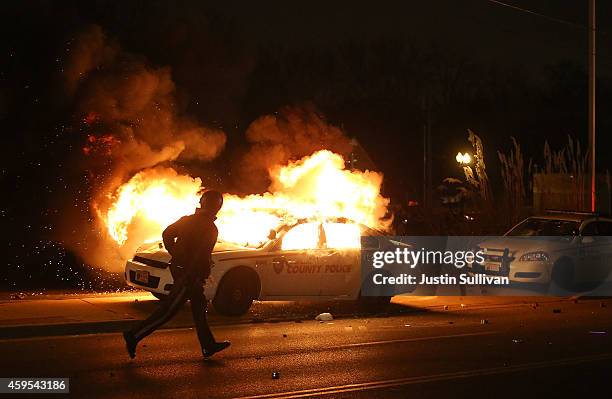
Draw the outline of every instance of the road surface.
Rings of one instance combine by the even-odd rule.
[[[218,338],[232,340],[232,347],[207,361],[202,360],[194,330],[188,328],[160,330],[147,339],[139,346],[136,360],[129,360],[119,333],[0,340],[0,377],[70,377],[70,397],[103,398],[295,398],[308,397],[365,398],[518,397],[574,397],[606,393],[609,379],[612,374],[612,301],[597,299],[530,304],[522,299],[512,305],[475,309],[442,310],[414,313],[348,317],[322,323],[313,320],[218,325],[214,329]],[[272,379],[272,373],[279,373],[279,379]]]

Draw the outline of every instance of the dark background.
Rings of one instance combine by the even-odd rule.
[[[245,147],[244,132],[253,120],[287,106],[310,106],[360,142],[385,177],[384,194],[396,202],[422,198],[422,135],[427,101],[431,113],[434,144],[433,181],[461,173],[453,159],[458,150],[468,150],[467,128],[474,130],[483,140],[489,173],[494,185],[500,184],[496,150],[509,151],[513,135],[536,164],[541,161],[544,140],[559,148],[570,134],[586,145],[587,75],[587,1],[574,0],[505,1],[509,4],[541,14],[537,15],[485,0],[376,2],[334,1],[283,2],[127,1],[10,1],[0,5],[0,122],[2,137],[0,178],[3,194],[0,203],[1,234],[6,262],[1,284],[14,289],[48,279],[86,286],[101,276],[88,277],[84,283],[81,262],[55,238],[54,231],[68,209],[90,218],[86,171],[73,161],[87,137],[79,131],[74,102],[62,93],[60,80],[66,55],[77,34],[92,24],[100,26],[109,38],[153,66],[169,66],[176,89],[177,107],[204,125],[221,129],[229,136],[226,149],[218,159],[202,167],[219,172],[230,170]],[[612,84],[612,4],[598,1],[598,168],[603,172],[612,162],[606,149],[610,147]],[[240,187],[229,178],[220,183],[227,189],[240,193]]]

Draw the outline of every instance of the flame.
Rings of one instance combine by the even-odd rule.
[[[224,194],[224,203],[217,220],[220,240],[246,246],[257,246],[267,241],[270,230],[277,229],[282,225],[295,223],[299,219],[323,221],[327,242],[337,248],[357,247],[359,243],[359,229],[357,225],[334,223],[326,223],[332,219],[343,218],[374,228],[386,228],[384,218],[388,201],[379,194],[383,176],[377,172],[346,170],[342,156],[326,150],[322,150],[300,160],[270,169],[272,184],[268,193],[243,196]],[[198,204],[202,181],[178,173],[170,168],[156,168],[140,172],[119,188],[111,198],[111,205],[107,212],[101,216],[110,236],[121,246],[130,241],[142,242],[159,239],[164,228],[182,216],[192,213]],[[289,239],[285,240],[288,246],[305,248],[317,245],[318,239],[313,238],[312,227],[303,227],[303,233],[291,239],[302,243],[289,243]]]
[[[105,216],[104,220],[109,235],[120,245],[124,244],[129,238],[128,233],[137,234],[142,242],[152,241],[159,238],[163,229],[182,216],[192,213],[199,203],[198,193],[201,186],[201,179],[180,175],[171,168],[156,168],[143,171],[135,175],[125,184],[120,187],[114,197],[114,201]]]

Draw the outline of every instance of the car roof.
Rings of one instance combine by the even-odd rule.
[[[612,219],[604,217],[600,217],[594,214],[566,213],[560,213],[558,214],[552,214],[533,216],[527,219],[553,220],[564,221],[572,221],[580,223],[584,221],[594,219],[592,220],[612,221]]]

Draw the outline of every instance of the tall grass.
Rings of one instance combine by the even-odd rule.
[[[468,128],[468,140],[472,145],[474,162],[475,176],[472,176],[473,180],[473,184],[477,189],[483,202],[486,203],[492,199],[492,193],[488,176],[486,170],[486,166],[484,158],[484,152],[481,138],[471,130]]]
[[[580,141],[568,135],[568,141],[565,147],[558,150],[552,150],[547,140],[544,146],[544,169],[542,173],[549,176],[559,175],[564,176],[568,176],[571,180],[571,190],[568,194],[567,202],[572,209],[579,210],[586,209],[586,186],[589,175],[587,164],[589,156],[589,151],[582,151]]]
[[[525,162],[521,148],[516,138],[511,137],[513,147],[509,154],[497,151],[501,166],[501,171],[504,193],[502,199],[503,205],[507,212],[503,214],[507,224],[512,224],[518,221],[522,216],[527,197],[527,190],[531,191],[532,160],[530,159],[525,167]]]

